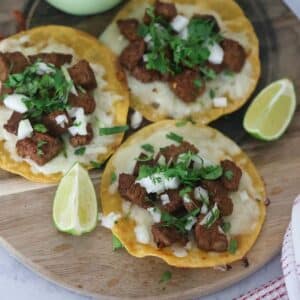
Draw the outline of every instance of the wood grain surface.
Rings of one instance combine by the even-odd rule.
[[[94,232],[79,238],[58,233],[52,225],[51,212],[55,186],[35,184],[0,170],[0,241],[14,255],[24,263],[50,280],[77,292],[103,299],[129,299],[133,298],[154,299],[189,299],[219,290],[240,280],[264,265],[268,261],[280,250],[283,236],[289,221],[292,202],[300,190],[300,108],[298,103],[296,114],[286,134],[277,142],[267,143],[254,140],[243,131],[241,123],[245,108],[212,124],[238,142],[254,161],[263,176],[271,203],[267,210],[267,218],[261,234],[253,249],[248,253],[249,267],[245,268],[244,262],[236,262],[227,273],[210,269],[178,269],[170,267],[157,258],[138,259],[128,255],[124,250],[112,252],[111,232],[98,226]],[[300,23],[279,0],[258,0],[254,1],[240,0],[239,2],[253,22],[261,42],[261,56],[263,67],[263,74],[258,90],[273,80],[285,77],[291,78],[299,91],[300,85],[300,60],[298,56],[300,49]],[[118,8],[106,14],[83,18],[68,16],[52,8],[43,1],[32,1],[25,11],[30,15],[28,26],[54,23],[75,26],[96,35],[100,33]],[[167,269],[173,273],[172,280],[166,284],[159,284],[160,277]],[[97,191],[99,186],[101,171],[93,171],[92,175]]]

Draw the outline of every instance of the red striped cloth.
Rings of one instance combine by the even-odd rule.
[[[300,194],[296,199],[292,211],[292,219],[284,237],[282,249],[281,264],[283,272],[283,276],[277,279],[275,279],[248,293],[235,299],[238,300],[300,300]]]

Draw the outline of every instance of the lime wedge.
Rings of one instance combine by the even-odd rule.
[[[53,206],[53,218],[55,226],[59,231],[66,232],[73,235],[80,235],[84,233],[92,231],[96,226],[98,213],[97,204],[97,200],[94,187],[87,171],[78,163],[76,163],[61,180],[56,193]]]
[[[246,131],[253,136],[261,140],[270,141],[277,139],[284,133],[291,121],[296,108],[296,97],[293,83],[287,79],[282,79],[271,84],[261,91],[251,104],[245,116],[243,124]]]

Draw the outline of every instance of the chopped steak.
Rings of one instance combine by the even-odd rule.
[[[170,202],[164,205],[162,205],[162,210],[166,211],[170,213],[175,213],[173,212],[177,211],[183,207],[183,201],[180,195],[179,194],[180,191],[178,190],[168,190],[163,194],[167,194],[169,198]]]
[[[6,94],[10,95],[8,94],[13,94],[13,92],[14,92],[12,88],[5,87],[1,82],[1,79],[0,82],[0,96],[6,95]]]
[[[10,133],[17,135],[19,124],[23,117],[23,114],[13,111],[12,115],[10,117],[7,122],[4,126],[5,129]]]
[[[92,127],[90,123],[88,123],[87,126],[87,135],[79,135],[71,136],[70,139],[70,144],[74,147],[82,146],[90,144],[94,136]]]
[[[87,93],[85,94],[78,94],[77,96],[73,94],[70,93],[69,95],[68,102],[72,107],[80,107],[84,109],[85,114],[90,114],[94,112],[96,107],[96,103],[93,97]]]
[[[217,194],[213,199],[214,202],[218,204],[217,205],[219,209],[222,216],[228,216],[232,214],[233,210],[233,203],[231,199],[231,198],[228,197],[223,195],[219,195]]]
[[[155,3],[154,11],[156,16],[159,16],[163,18],[168,21],[171,21],[177,14],[177,10],[175,4],[171,3],[168,3],[157,0]]]
[[[227,197],[228,193],[228,192],[224,187],[221,181],[219,180],[210,181],[208,180],[204,180],[201,182],[201,186],[207,190],[210,198],[211,199],[213,200],[217,195],[219,195],[223,197]]]
[[[223,169],[223,175],[221,179],[224,186],[227,190],[231,191],[235,191],[238,189],[242,173],[241,169],[232,161],[228,160],[225,160],[221,162],[221,165]]]
[[[141,60],[144,54],[146,49],[146,45],[144,41],[145,40],[140,39],[135,41],[134,41],[127,46],[122,52],[120,55],[119,59],[121,66],[129,70],[133,70],[138,64]]]
[[[176,161],[180,154],[185,153],[189,151],[195,154],[198,153],[198,149],[193,145],[188,142],[184,141],[179,145],[177,146],[173,144],[164,148],[162,148],[159,153],[165,157],[167,162],[174,161]]]
[[[182,100],[185,102],[189,103],[194,101],[198,98],[197,97],[204,93],[205,89],[205,81],[200,77],[199,73],[193,70],[186,69],[181,73],[172,78],[169,84],[174,93]]]
[[[215,222],[212,226],[208,229],[204,226],[200,224],[203,217],[202,215],[195,227],[195,237],[198,248],[205,251],[211,251],[222,252],[227,251],[228,246],[228,242],[226,237],[227,236],[222,233],[219,230],[220,221]]]
[[[138,39],[140,38],[137,32],[139,25],[138,19],[130,18],[128,19],[122,20],[118,20],[117,23],[118,26],[120,31],[129,41],[133,41]]]
[[[75,85],[80,86],[88,90],[95,89],[97,86],[95,75],[89,63],[85,60],[80,60],[80,61],[68,69],[70,76],[72,79]]]
[[[152,232],[154,240],[157,245],[157,247],[161,249],[162,248],[170,246],[174,243],[178,243],[182,245],[183,246],[187,243],[188,239],[187,238],[184,234],[180,232],[174,227],[167,227],[162,224],[163,223],[160,223],[152,225]]]
[[[223,63],[219,64],[214,64],[209,62],[205,65],[210,69],[211,69],[216,73],[218,74],[225,70],[225,65]]]
[[[141,64],[138,65],[133,68],[133,69],[131,74],[137,79],[142,82],[147,83],[155,81],[160,79],[160,73],[154,70],[148,70],[145,65]]]
[[[34,55],[29,56],[29,59],[32,64],[38,60],[40,60],[48,64],[53,64],[54,66],[59,68],[65,64],[70,64],[72,60],[72,56],[71,54],[67,54],[52,52],[50,53],[41,53]]]
[[[237,42],[233,40],[229,39],[224,39],[221,43],[221,47],[223,48],[224,52],[224,58],[223,63],[227,69],[237,73],[241,71],[245,63],[246,59],[246,53],[243,47]]]
[[[9,62],[3,53],[0,53],[0,81],[3,82],[7,80],[9,73],[9,64],[10,66]]]
[[[59,137],[60,136],[68,131],[68,127],[71,125],[71,121],[69,117],[66,112],[62,111],[55,111],[53,112],[52,112],[47,115],[43,116],[42,120],[44,124],[50,133],[51,135]],[[58,119],[60,115],[61,116],[65,118],[66,120],[61,122],[61,123],[57,121],[57,117]]]
[[[33,136],[18,141],[16,145],[17,152],[20,157],[25,158],[29,158],[34,161],[39,165],[44,165],[58,155],[62,149],[62,144],[60,140],[47,134],[40,133],[34,132]]]
[[[143,165],[151,166],[155,166],[156,162],[157,161],[153,159],[149,159],[151,160],[141,161],[137,160],[137,161],[134,168],[133,174],[134,176],[138,176],[140,167]],[[138,158],[138,159],[142,160],[143,159],[147,159],[148,156],[146,154],[142,153],[141,153]]]
[[[4,53],[5,56],[10,65],[9,70],[11,74],[20,73],[22,73],[25,69],[25,68],[29,66],[29,64],[27,58],[20,52],[8,52]]]
[[[196,209],[201,207],[201,203],[198,200],[194,199],[193,194],[193,192],[190,192],[189,195],[190,201],[183,201],[184,206],[187,211],[190,212],[195,210]]]
[[[213,24],[213,30],[215,33],[219,33],[220,31],[220,27],[217,20],[216,19],[213,15],[205,14],[195,14],[193,17],[193,19],[199,19],[209,22]]]
[[[147,200],[147,193],[145,189],[138,183],[135,183],[136,177],[132,175],[123,173],[119,175],[119,179],[118,188],[120,195],[127,200],[143,208],[147,208],[151,206]]]

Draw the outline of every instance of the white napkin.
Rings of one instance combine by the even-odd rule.
[[[258,288],[236,299],[239,300],[261,300],[259,299],[268,300],[300,300],[300,195],[295,199],[292,211],[292,218],[284,238],[282,250],[281,263],[284,276],[269,282]]]

